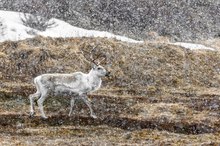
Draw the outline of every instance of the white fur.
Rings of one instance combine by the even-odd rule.
[[[35,112],[34,111],[34,100],[38,98],[37,102],[41,113],[42,118],[47,118],[44,112],[43,107],[43,103],[45,100],[49,95],[56,96],[71,96],[71,108],[69,113],[69,117],[72,113],[72,111],[75,101],[76,98],[81,98],[84,102],[89,108],[91,117],[96,118],[96,117],[92,110],[90,101],[88,100],[87,93],[94,91],[100,88],[102,82],[101,77],[102,77],[108,74],[108,73],[102,66],[98,65],[99,66],[94,66],[88,74],[83,73],[81,72],[77,72],[70,74],[43,74],[35,78],[34,81],[35,87],[36,85],[37,92],[29,96],[30,102],[30,115],[33,116]]]

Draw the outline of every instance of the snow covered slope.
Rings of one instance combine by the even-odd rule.
[[[177,43],[171,43],[169,44],[180,46],[188,49],[195,50],[208,50],[215,51],[216,49],[209,47],[199,44],[189,43],[179,42],[175,42]]]
[[[2,22],[3,26],[0,25],[0,42],[6,41],[7,40],[16,41],[34,37],[37,35],[39,35],[47,37],[64,37],[62,38],[69,37],[99,37],[114,38],[121,41],[132,43],[143,43],[143,41],[139,41],[122,36],[116,35],[113,34],[108,32],[102,31],[88,30],[76,27],[69,24],[61,20],[56,19],[54,18],[49,21],[54,22],[56,22],[55,23],[54,27],[46,29],[46,31],[39,31],[29,27],[27,27],[22,23],[21,18],[24,14],[17,12],[6,11],[0,10],[0,22]],[[208,47],[207,47],[203,45],[190,43],[176,42],[178,43],[169,43],[173,45],[181,46],[188,49],[195,50],[201,49],[210,50],[214,51],[216,49]],[[34,31],[34,34],[28,33],[29,32],[33,31],[32,32]],[[3,32],[4,30],[3,35],[2,34],[2,30]]]
[[[144,41],[139,41],[122,36],[112,34],[112,33],[102,31],[88,30],[76,27],[73,26],[63,21],[54,18],[49,21],[51,21],[55,22],[55,23],[54,27],[50,28],[45,31],[41,31],[35,30],[34,29],[35,35],[28,34],[27,32],[32,31],[33,31],[33,28],[28,27],[24,26],[21,20],[21,17],[23,17],[23,13],[7,11],[0,10],[0,22],[2,22],[4,29],[4,35],[0,35],[0,42],[2,42],[8,40],[14,41],[21,40],[28,38],[36,37],[34,36],[37,35],[53,37],[98,37],[115,38],[115,39],[127,42],[134,43],[141,43]]]

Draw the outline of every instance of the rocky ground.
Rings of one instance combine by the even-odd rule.
[[[218,71],[220,58],[218,44],[216,51],[202,50],[193,51],[164,43],[145,42],[144,44],[128,44],[114,40],[85,38],[65,39],[55,39],[38,37],[17,42],[5,42],[0,44],[1,73],[0,94],[0,141],[1,145],[103,145],[163,145],[167,144],[176,145],[220,145],[220,108],[219,79]],[[102,64],[112,72],[112,77],[104,79],[102,89],[89,95],[95,112],[99,118],[93,119],[89,117],[89,110],[80,100],[76,102],[75,113],[70,117],[68,117],[69,107],[70,102],[68,98],[48,98],[45,103],[45,110],[49,118],[45,120],[40,118],[38,108],[36,117],[29,118],[29,104],[28,95],[35,91],[32,81],[33,77],[40,74],[48,72],[71,72],[81,70],[86,73],[91,65],[86,58],[86,52],[94,48],[95,45],[97,49],[92,53],[95,57],[104,55],[107,59]],[[212,44],[216,44],[220,40],[215,40]],[[203,42],[208,45],[211,41]]]

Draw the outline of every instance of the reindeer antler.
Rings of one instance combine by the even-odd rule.
[[[93,58],[94,55],[98,45],[97,45],[93,47],[90,51],[82,50],[82,53],[85,58],[89,61],[93,63],[98,66],[99,64],[105,60],[106,60],[106,55],[103,55],[103,53],[99,53],[94,60],[94,56]],[[100,58],[101,57],[102,57],[104,58],[96,63],[96,60]],[[85,51],[89,56],[90,54],[89,58],[85,56],[87,56],[88,55],[84,54]]]

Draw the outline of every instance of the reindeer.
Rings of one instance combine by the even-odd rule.
[[[90,72],[86,74],[87,73],[78,72],[67,74],[61,74],[57,73],[45,74],[40,75],[33,79],[37,90],[36,93],[29,95],[30,103],[30,114],[31,118],[35,114],[34,109],[34,100],[38,99],[37,101],[39,109],[41,113],[41,117],[46,119],[47,117],[44,112],[43,105],[43,103],[48,96],[71,96],[70,109],[69,116],[71,116],[73,109],[75,101],[75,99],[79,98],[83,100],[83,101],[88,107],[90,111],[90,116],[93,118],[97,118],[92,109],[91,104],[88,98],[87,94],[94,91],[99,89],[101,85],[102,81],[101,78],[110,74],[110,72],[106,71],[99,63],[95,63],[96,59],[92,59],[91,62],[93,63],[93,67],[90,71]]]

